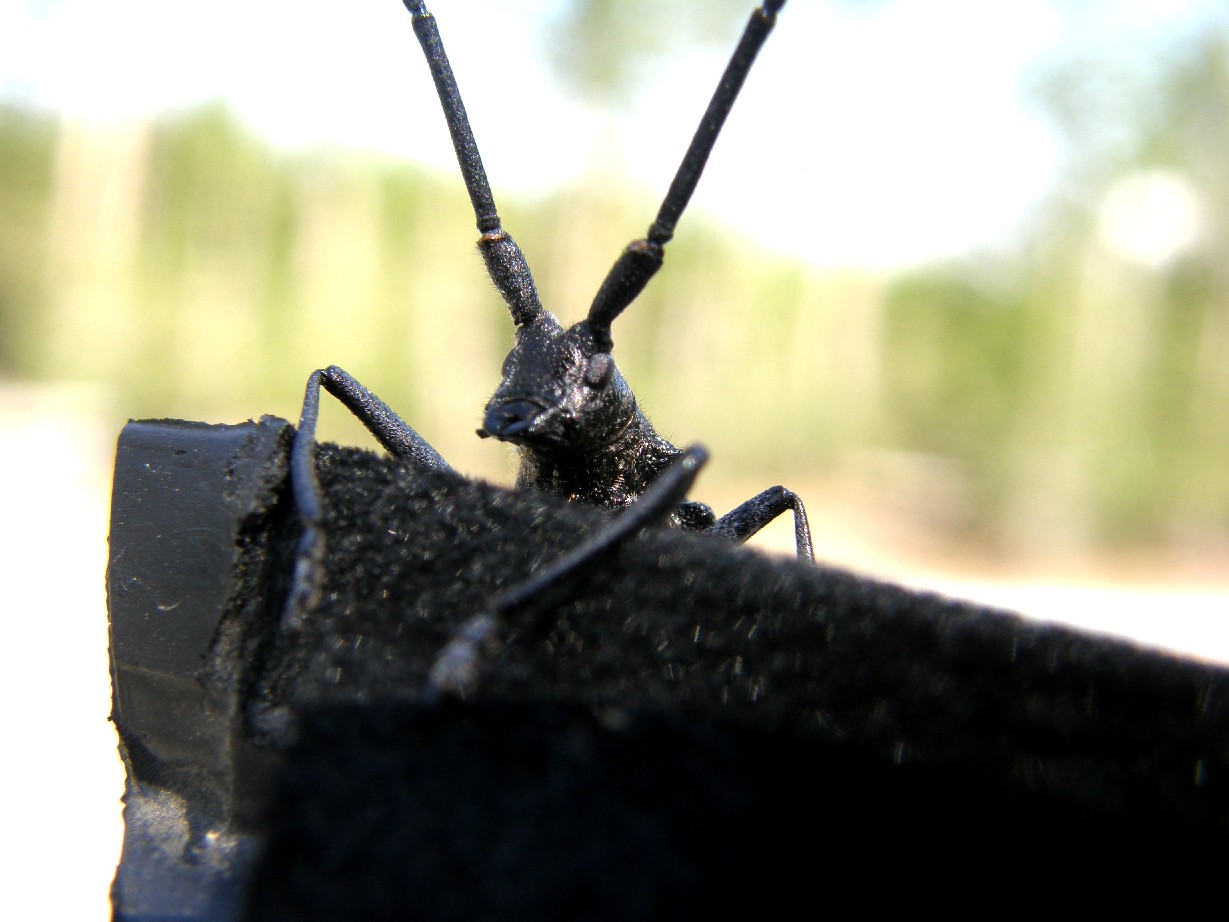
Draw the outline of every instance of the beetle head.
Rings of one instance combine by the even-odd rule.
[[[661,247],[648,241],[636,241],[627,247],[600,287],[586,319],[565,330],[541,305],[527,265],[519,248],[505,232],[485,233],[478,243],[490,274],[505,299],[516,327],[516,343],[504,362],[501,383],[486,407],[483,427],[477,434],[533,448],[557,451],[593,451],[610,445],[638,413],[635,399],[612,359],[611,323],[636,296],[661,263]]]
[[[590,320],[584,320],[565,330],[548,311],[543,310],[516,328],[516,343],[504,362],[501,383],[486,407],[484,425],[478,434],[530,447],[572,450],[596,449],[610,444],[636,413],[636,401],[610,354],[611,343],[608,328],[595,328]]]

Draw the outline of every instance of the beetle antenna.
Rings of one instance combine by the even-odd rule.
[[[413,29],[426,57],[447,123],[460,169],[474,210],[477,228],[481,235],[478,244],[490,277],[506,302],[517,326],[533,321],[543,312],[531,272],[520,248],[502,228],[482,161],[455,78],[443,46],[435,19],[421,0],[402,0],[412,16]]]
[[[767,0],[752,14],[656,216],[645,237],[629,244],[608,273],[601,285],[589,311],[589,321],[597,335],[609,341],[609,328],[614,319],[636,298],[663,263],[665,246],[672,239],[677,222],[690,200],[725,121],[761,48],[771,32],[784,0]]]

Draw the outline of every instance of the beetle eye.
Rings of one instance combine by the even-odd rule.
[[[614,366],[611,356],[606,353],[598,353],[589,358],[585,371],[584,380],[587,385],[594,388],[602,388],[610,381]]]

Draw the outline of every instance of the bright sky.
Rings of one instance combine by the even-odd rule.
[[[995,243],[1007,237],[1052,181],[1059,153],[1055,137],[1024,95],[1033,65],[1081,49],[1155,48],[1225,12],[1214,0],[1059,0],[1007,5],[968,0],[877,0],[837,5],[796,0],[787,6],[724,133],[692,206],[753,235],[766,247],[820,264],[897,265]],[[147,0],[10,0],[0,6],[0,98],[21,99],[92,119],[132,118],[222,97],[256,130],[280,145],[297,146],[322,141],[382,150],[455,171],[447,134],[405,10],[396,0],[219,0],[194,4]],[[640,95],[612,120],[563,93],[543,61],[544,26],[558,0],[436,0],[432,1],[497,195],[538,191],[599,166],[617,166],[654,196],[663,192],[721,70],[728,48],[690,51],[663,64]]]

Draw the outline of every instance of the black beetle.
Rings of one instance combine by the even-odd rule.
[[[516,328],[515,345],[504,361],[501,383],[488,403],[479,435],[516,444],[523,456],[517,484],[620,513],[593,536],[493,599],[488,611],[466,623],[438,659],[431,679],[435,690],[464,688],[472,679],[478,647],[492,637],[499,617],[603,550],[648,524],[667,519],[673,526],[743,542],[788,509],[793,511],[798,557],[814,559],[806,512],[798,496],[781,486],[769,488],[718,519],[708,505],[686,500],[686,493],[708,455],[699,445],[680,450],[655,431],[612,358],[611,324],[638,295],[664,262],[664,251],[704,169],[707,159],[759,50],[771,32],[784,0],[766,0],[751,16],[646,237],[630,242],[608,273],[583,320],[566,329],[541,304],[529,267],[518,245],[502,227],[464,106],[434,19],[423,2],[404,0],[435,84],[481,235],[477,243],[491,279],[507,304]],[[292,455],[291,476],[304,530],[288,605],[297,618],[309,611],[318,596],[325,542],[321,499],[314,466],[314,439],[321,386],[354,413],[389,452],[411,464],[448,470],[446,461],[387,405],[341,368],[332,365],[310,375]]]

